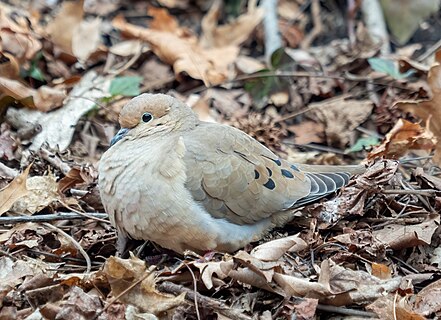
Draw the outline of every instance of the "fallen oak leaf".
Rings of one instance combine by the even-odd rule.
[[[15,177],[13,181],[0,191],[0,215],[1,215],[10,209],[17,200],[25,196],[28,192],[26,185],[26,181],[32,164],[31,163],[19,176]]]
[[[38,89],[34,89],[26,86],[16,80],[12,80],[4,77],[0,77],[0,92],[15,99],[27,107],[33,109],[38,109],[39,111],[46,112],[61,106],[66,96],[66,94],[64,90],[53,88],[46,86],[42,86]]]
[[[429,151],[436,147],[437,143],[437,139],[429,129],[428,123],[424,129],[419,124],[410,122],[403,119],[399,119],[392,129],[387,134],[383,142],[380,146],[376,147],[368,154],[367,158],[371,160],[379,158],[397,159],[406,154],[410,150],[427,150]],[[429,123],[430,118],[426,119]]]
[[[229,23],[218,26],[218,19],[221,13],[221,9],[223,1],[219,0],[215,0],[210,9],[202,20],[201,26],[203,31],[201,38],[201,45],[205,47],[224,47],[230,45],[239,45],[243,42],[248,39],[250,34],[262,20],[264,15],[264,9],[251,6],[251,1],[248,6],[248,11]]]
[[[197,38],[189,36],[181,37],[173,33],[140,27],[127,23],[122,16],[116,16],[112,22],[113,26],[132,38],[136,38],[148,43],[154,53],[164,62],[173,66],[176,75],[186,72],[191,78],[202,80],[206,86],[218,84],[224,82],[228,77],[228,66],[234,62],[239,52],[239,47],[232,46],[210,49],[203,49],[197,42]]]
[[[380,241],[386,244],[394,250],[400,250],[406,248],[415,247],[421,245],[430,245],[432,236],[438,227],[440,222],[440,218],[439,214],[429,214],[425,222],[412,225],[391,224],[386,226],[382,229],[373,231],[373,235]]]
[[[423,120],[426,124],[426,126],[430,125],[430,130],[441,142],[441,108],[439,107],[441,104],[441,50],[438,50],[435,55],[436,62],[430,69],[428,73],[427,81],[432,93],[432,98],[427,100],[409,101],[403,101],[397,102],[394,106],[406,112],[410,112]],[[434,162],[439,165],[441,164],[441,144],[437,143],[435,149],[435,153],[433,159]]]

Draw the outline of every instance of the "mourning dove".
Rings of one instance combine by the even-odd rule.
[[[102,201],[112,224],[116,227],[120,240],[129,238],[149,240],[180,253],[188,249],[199,252],[205,252],[213,250],[231,252],[260,239],[272,228],[285,224],[292,216],[292,208],[304,205],[330,194],[348,183],[351,174],[363,172],[364,166],[317,166],[292,164],[282,159],[250,136],[231,126],[199,121],[195,113],[185,104],[170,96],[161,94],[143,94],[132,99],[122,110],[119,117],[121,129],[112,140],[111,146],[102,156],[99,167],[99,185]]]

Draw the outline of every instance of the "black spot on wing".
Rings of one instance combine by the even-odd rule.
[[[298,172],[300,171],[296,166],[292,164],[290,167],[292,169]]]
[[[260,176],[259,172],[256,170],[254,170],[255,175],[255,179],[258,179]]]
[[[281,161],[278,159],[270,159],[272,160],[279,166],[281,166]]]
[[[275,188],[275,184],[273,180],[272,179],[268,179],[268,180],[264,185],[267,189],[272,190]]]
[[[285,169],[281,169],[281,172],[284,177],[289,178],[294,178],[294,175],[289,171]]]
[[[272,176],[272,170],[271,169],[267,167],[266,169],[267,169],[269,177],[270,176]]]

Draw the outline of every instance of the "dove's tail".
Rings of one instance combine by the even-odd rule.
[[[305,165],[295,164],[304,173],[311,183],[311,189],[309,194],[296,202],[294,207],[302,206],[315,201],[336,191],[347,184],[348,184],[349,180],[352,175],[363,173],[366,170],[364,165],[348,166],[332,166],[334,167],[315,165]]]

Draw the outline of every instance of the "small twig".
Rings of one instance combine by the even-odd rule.
[[[181,294],[182,292],[186,293],[186,299],[192,301],[196,299],[203,305],[208,308],[214,309],[214,310],[227,317],[232,319],[245,320],[251,320],[252,318],[244,314],[239,310],[231,307],[217,300],[204,296],[199,293],[195,293],[191,290],[183,286],[175,284],[171,282],[165,281],[158,286],[159,290],[164,292],[171,293],[177,295]]]
[[[396,291],[394,296],[393,305],[393,312],[394,320],[397,320],[397,311],[396,313],[397,309],[396,311],[397,307],[396,304],[398,296],[398,291]]]
[[[381,193],[385,194],[389,194],[408,195],[410,194],[427,196],[432,196],[436,195],[436,190],[430,189],[426,189],[416,190],[408,189],[404,190],[400,189],[388,189],[384,190],[381,190]]]
[[[318,304],[317,306],[317,310],[318,310],[337,313],[346,315],[362,317],[374,318],[378,318],[377,314],[371,312],[359,310],[344,308],[346,307],[341,307],[328,305]]]
[[[277,11],[277,0],[263,0],[261,6],[265,11],[263,22],[265,39],[265,60],[268,66],[272,65],[271,64],[271,57],[274,52],[278,49],[282,47],[282,42],[281,38],[278,24]]]
[[[311,10],[312,18],[314,26],[310,33],[303,40],[300,45],[301,49],[306,49],[310,47],[312,43],[323,30],[323,26],[320,15],[320,1],[318,0],[312,0],[311,6]]]
[[[441,39],[440,39],[425,52],[419,56],[416,60],[416,61],[421,62],[428,58],[430,56],[435,52],[441,47]]]
[[[392,259],[397,261],[403,265],[410,271],[414,272],[414,273],[418,274],[421,272],[419,271],[401,259],[397,257],[392,255],[391,258]]]
[[[7,166],[0,162],[0,177],[2,177],[6,179],[12,179],[16,177],[19,173],[17,170],[7,167]]]
[[[104,223],[109,224],[110,222],[110,221],[95,217],[91,216],[86,213],[84,213],[73,208],[61,201],[59,202],[63,204],[67,209],[74,211],[73,212],[83,216],[86,218],[98,221]]]
[[[198,320],[201,320],[201,316],[200,315],[198,302],[197,295],[197,282],[194,273],[188,265],[187,263],[184,263],[185,267],[186,266],[190,273],[192,277],[193,281],[194,299],[195,308],[197,317]]]
[[[382,56],[390,54],[389,34],[387,30],[383,12],[380,4],[378,0],[371,0],[367,1],[362,1],[361,5],[361,9],[365,23],[367,29],[373,41],[381,46],[381,52]]]
[[[65,175],[71,170],[70,166],[65,163],[58,157],[55,154],[44,148],[43,149],[42,147],[38,153],[43,159],[47,161],[52,165],[60,170]]]
[[[91,260],[87,253],[86,252],[77,241],[65,232],[59,228],[44,221],[43,225],[52,230],[57,232],[63,236],[71,242],[83,256],[86,262],[87,267],[86,268],[86,274],[90,273],[91,269]]]
[[[93,213],[81,214],[70,212],[63,213],[49,214],[44,215],[24,216],[0,217],[0,225],[21,223],[26,222],[47,222],[59,220],[63,220],[86,219],[100,219],[100,221],[105,221],[106,223],[110,222],[106,220],[101,220],[109,217],[106,213]]]

